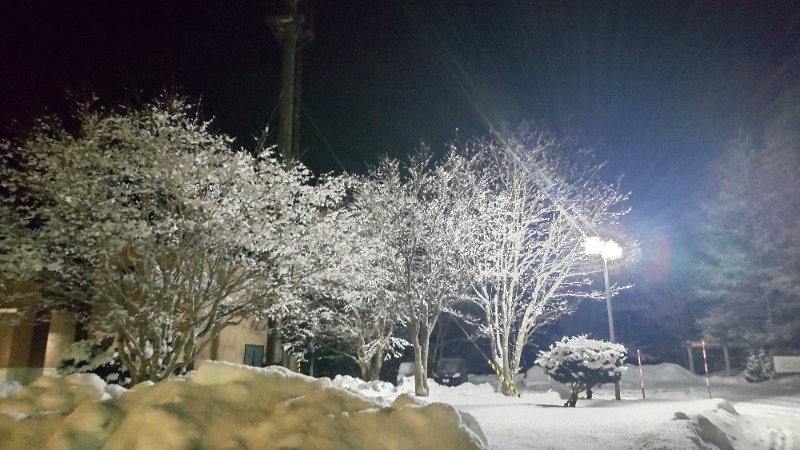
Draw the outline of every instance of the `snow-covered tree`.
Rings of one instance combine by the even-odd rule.
[[[469,285],[466,298],[481,309],[484,316],[481,331],[490,341],[492,357],[506,379],[513,379],[520,366],[523,349],[536,330],[571,310],[576,299],[583,298],[603,298],[603,293],[590,289],[592,273],[598,272],[597,261],[584,253],[585,238],[614,227],[627,210],[621,206],[627,197],[614,187],[602,183],[598,173],[602,166],[591,164],[590,153],[583,151],[570,152],[544,133],[524,131],[517,133],[499,135],[470,143],[465,150],[473,162],[472,176],[459,178],[467,186],[485,186],[485,194],[473,196],[473,203],[460,223],[464,237],[458,241],[469,243],[459,248]],[[503,392],[511,396],[511,390],[503,384]]]
[[[348,294],[344,297],[349,300],[343,316],[354,323],[350,335],[357,344],[357,362],[366,380],[377,379],[384,360],[399,356],[401,350],[409,343],[397,334],[397,327],[406,324],[407,314],[403,309],[396,296],[392,295],[392,269],[396,267],[395,253],[392,247],[394,227],[392,209],[385,209],[390,198],[390,187],[383,184],[381,179],[365,178],[358,184],[354,194],[353,211],[358,223],[357,232],[351,235],[358,238],[351,248],[350,257],[357,266],[344,273],[351,274],[347,284]]]
[[[304,307],[317,310],[306,316],[317,318],[313,322],[307,319],[290,323],[293,337],[303,337],[303,343],[295,344],[299,348],[308,348],[328,338],[345,345],[336,345],[336,352],[345,356],[355,362],[363,379],[370,381],[378,378],[384,360],[399,355],[399,350],[408,345],[407,341],[396,335],[397,325],[403,324],[405,315],[394,297],[388,294],[390,278],[389,271],[394,264],[392,251],[388,244],[392,225],[383,208],[386,197],[384,186],[374,180],[364,178],[351,180],[352,197],[343,208],[330,215],[337,226],[328,229],[328,241],[337,243],[329,247],[330,253],[326,256],[332,269],[326,280],[326,289],[313,297]]]
[[[796,131],[777,127],[757,137],[743,135],[732,141],[721,157],[714,162],[709,188],[704,191],[698,243],[704,257],[697,270],[701,277],[698,287],[699,295],[707,304],[707,314],[700,324],[706,336],[750,346],[792,346],[800,337],[800,326],[794,318],[800,313],[800,200],[800,182],[796,179],[800,166],[800,153],[797,149]]]
[[[762,348],[756,353],[751,353],[747,359],[745,373],[745,379],[750,382],[759,382],[767,380],[774,377],[775,375],[774,369],[772,363],[772,359],[768,353]]]
[[[362,273],[368,277],[380,270],[381,289],[379,293],[382,305],[391,307],[395,323],[403,323],[408,330],[412,325],[405,322],[410,315],[409,306],[416,288],[416,276],[421,269],[419,262],[423,255],[420,237],[423,233],[424,211],[421,199],[414,195],[414,188],[403,171],[404,167],[399,161],[386,158],[371,170],[366,179],[355,192],[354,206],[362,212],[367,231],[372,238],[374,248],[379,251],[380,257],[374,260],[373,269]],[[423,375],[417,382],[418,395],[427,395],[427,391],[423,388]],[[418,367],[417,373],[425,374],[424,369]]]
[[[561,340],[551,345],[549,350],[540,352],[536,364],[542,367],[545,372],[556,381],[570,386],[571,394],[563,406],[574,407],[580,393],[591,389],[596,386],[617,381],[621,378],[626,368],[623,364],[626,352],[625,347],[619,344],[590,339],[583,335],[572,337],[565,337]]]
[[[384,293],[388,303],[400,305],[401,312],[397,319],[403,320],[415,354],[415,392],[422,396],[428,394],[427,378],[429,349],[431,334],[441,314],[446,311],[464,289],[462,262],[459,253],[458,233],[461,217],[470,203],[459,183],[459,176],[464,169],[463,159],[451,154],[439,163],[434,162],[428,149],[424,147],[406,163],[385,159],[369,173],[369,189],[356,194],[358,206],[371,216],[387,257],[380,262],[387,277]]]
[[[106,110],[82,106],[76,117],[79,129],[68,129],[51,120],[41,120],[29,134],[4,146],[2,173],[3,188],[14,194],[2,203],[3,228],[0,249],[3,283],[10,284],[22,280],[35,281],[42,291],[36,302],[10,298],[20,310],[71,306],[82,301],[91,311],[90,330],[115,335],[122,360],[135,382],[145,379],[159,379],[186,368],[198,350],[224,327],[247,316],[286,315],[325,274],[328,265],[317,250],[330,222],[324,214],[338,205],[344,192],[344,181],[330,177],[312,183],[311,173],[301,165],[281,164],[268,151],[257,157],[231,150],[231,139],[211,133],[208,123],[200,120],[186,101],[165,99],[134,109]]]
[[[418,395],[428,395],[427,379],[431,334],[443,312],[453,312],[452,306],[462,298],[466,285],[465,270],[462,252],[472,244],[464,239],[463,219],[473,204],[475,187],[462,185],[463,177],[467,177],[471,168],[468,161],[453,149],[438,163],[433,162],[429,149],[423,148],[407,165],[407,191],[410,196],[409,204],[416,205],[413,213],[407,215],[406,245],[399,248],[403,265],[403,278],[397,281],[405,283],[406,289],[402,297],[408,316],[408,325],[415,357],[415,390]]]

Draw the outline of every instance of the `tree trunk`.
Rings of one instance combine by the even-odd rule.
[[[414,375],[415,383],[415,394],[418,396],[427,397],[429,394],[429,389],[427,383],[427,343],[424,347],[420,341],[420,328],[418,324],[414,327],[414,331],[412,334],[412,343],[414,348],[415,362],[415,371]]]
[[[369,379],[364,379],[367,381],[374,381],[379,379],[381,369],[382,365],[384,352],[382,346],[378,346],[374,355],[371,362],[369,370]]]
[[[564,406],[567,407],[575,407],[578,399],[578,392],[577,390],[573,390],[569,398],[565,403]]]
[[[356,361],[356,362],[359,369],[361,379],[368,381],[367,379],[369,375],[368,365],[365,361],[361,360]]]
[[[428,378],[428,368],[430,330],[427,326],[421,327],[421,332],[422,336],[420,338],[421,356],[421,361],[424,362],[424,370],[422,379],[425,393],[426,397],[429,393]]]
[[[502,387],[501,391],[503,395],[508,396],[516,396],[512,389],[513,383],[513,377],[510,373],[509,369],[506,367],[504,367],[501,372],[501,373],[505,380],[500,380]]]
[[[502,357],[502,363],[503,365],[501,373],[505,380],[500,380],[502,387],[501,392],[506,396],[512,396],[516,395],[512,389],[514,381],[515,369],[511,363],[511,359],[509,356],[510,349],[508,332],[505,332],[503,338],[502,343],[504,347],[501,351]]]

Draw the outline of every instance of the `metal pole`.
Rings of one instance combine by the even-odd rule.
[[[710,400],[712,397],[711,391],[710,389],[709,374],[707,360],[706,347],[704,339],[701,343],[705,373],[705,379],[707,387],[708,393]]]
[[[613,316],[611,302],[611,296],[609,279],[607,259],[604,255],[603,258],[604,276],[607,311],[609,327],[610,341],[612,343],[616,343],[613,320]],[[614,381],[615,393],[615,400],[621,400],[619,380]]]
[[[641,360],[641,354],[639,349],[637,349],[637,355],[639,367],[640,374],[641,386],[642,398],[644,399],[646,398],[645,393],[643,374],[643,372]]]

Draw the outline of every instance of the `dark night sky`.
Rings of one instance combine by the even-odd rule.
[[[630,229],[644,240],[647,275],[654,281],[678,266],[693,195],[701,188],[709,162],[738,128],[757,128],[776,113],[781,94],[796,87],[800,63],[800,2],[788,0],[665,0],[661,1],[479,0],[396,0],[392,1],[310,0],[315,12],[315,39],[306,46],[303,97],[302,147],[307,151],[305,161],[316,170],[339,170],[334,153],[348,170],[360,170],[383,154],[405,155],[423,140],[438,149],[455,136],[485,135],[490,127],[530,119],[595,148],[600,159],[609,161],[605,175],[612,181],[624,173],[623,189],[632,191]],[[168,86],[199,100],[220,129],[247,143],[267,125],[279,95],[280,47],[264,20],[267,1],[147,1],[28,1],[6,6],[0,14],[0,125],[5,126],[13,119],[24,123],[44,110],[64,112],[68,90],[82,97],[93,91],[106,101],[117,102],[149,97]]]

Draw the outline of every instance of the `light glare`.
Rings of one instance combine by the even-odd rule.
[[[603,251],[604,245],[603,241],[598,237],[595,236],[586,238],[584,243],[585,247],[585,253],[588,255],[601,255]]]
[[[603,251],[603,257],[609,260],[613,260],[619,258],[622,254],[622,250],[621,246],[614,241],[610,240],[605,243]]]
[[[619,258],[622,254],[623,250],[619,244],[612,240],[603,241],[600,237],[593,236],[585,239],[584,245],[585,247],[585,253],[588,255],[599,255],[606,260],[613,260]]]

